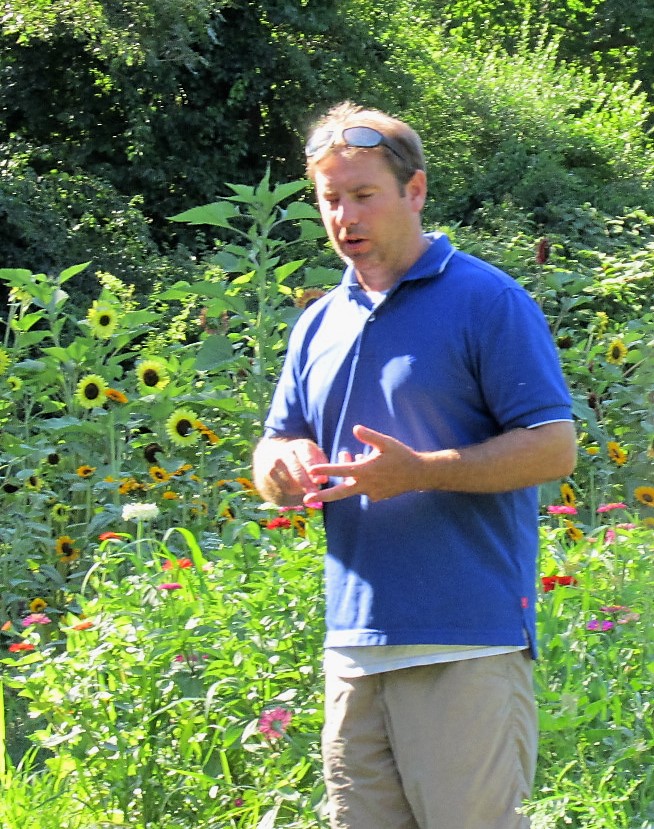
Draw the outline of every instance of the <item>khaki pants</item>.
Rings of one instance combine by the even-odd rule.
[[[532,687],[532,663],[524,650],[508,654],[408,668],[380,674],[349,679],[327,676],[325,727],[323,733],[323,755],[332,829],[528,829],[529,820],[515,811],[531,793],[537,750],[537,718]]]

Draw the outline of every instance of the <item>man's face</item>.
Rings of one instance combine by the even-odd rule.
[[[420,213],[425,197],[425,177],[423,171],[417,171],[407,185],[402,188],[388,166],[381,150],[332,152],[320,162],[316,170],[315,183],[318,204],[323,222],[336,252],[345,260],[352,263],[363,282],[379,291],[388,288],[409,268],[422,252],[424,246],[420,222]]]

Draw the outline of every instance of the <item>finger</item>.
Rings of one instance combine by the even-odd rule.
[[[350,463],[345,464],[320,464],[311,468],[310,473],[315,481],[317,476],[330,477],[345,477],[355,475],[360,469],[360,464]]]
[[[377,448],[381,448],[388,440],[388,436],[370,428],[359,424],[353,427],[353,434],[359,441],[370,445]]]
[[[349,478],[344,481],[331,487],[321,490],[316,495],[323,503],[341,500],[356,494],[355,486],[357,482],[353,479]],[[307,499],[311,500],[306,494],[303,501],[306,503]]]

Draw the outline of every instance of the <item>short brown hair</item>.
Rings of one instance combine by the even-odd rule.
[[[401,185],[405,185],[417,170],[425,170],[426,166],[420,137],[408,124],[377,109],[369,109],[346,100],[333,107],[314,124],[310,132],[310,138],[320,131],[339,133],[347,127],[360,126],[372,127],[377,130],[396,148],[397,154],[384,145],[375,148],[384,152],[389,166]],[[344,142],[336,140],[307,158],[306,170],[309,178],[314,181],[316,167],[326,155],[344,146]],[[368,152],[370,149],[349,148],[350,152]]]

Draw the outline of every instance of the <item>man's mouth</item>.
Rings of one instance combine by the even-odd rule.
[[[354,236],[350,236],[342,240],[341,244],[344,250],[346,250],[351,253],[355,253],[356,251],[360,250],[367,240],[363,237]]]

